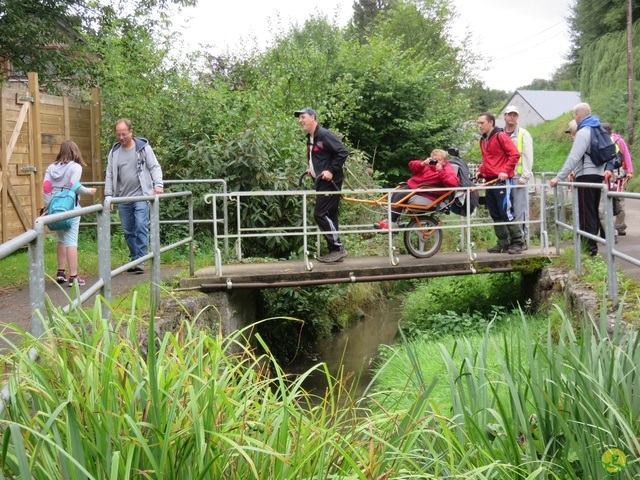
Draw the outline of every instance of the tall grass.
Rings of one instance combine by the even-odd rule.
[[[633,331],[623,331],[619,326],[611,339],[607,335],[606,313],[603,309],[600,320],[590,322],[577,332],[560,310],[562,320],[559,335],[550,323],[544,336],[532,332],[524,315],[520,328],[502,329],[494,335],[490,328],[480,341],[460,337],[449,345],[434,344],[432,349],[424,348],[424,342],[408,343],[394,352],[380,375],[384,378],[386,369],[392,366],[396,382],[404,380],[411,391],[432,381],[425,373],[425,369],[435,370],[434,361],[446,365],[441,371],[441,380],[449,391],[450,403],[432,401],[430,410],[443,412],[455,426],[456,441],[470,451],[482,452],[487,461],[522,469],[522,478],[598,479],[620,473],[624,479],[639,476],[638,458],[640,454],[640,409],[639,386],[640,353],[639,342]],[[397,396],[396,390],[382,406],[388,410],[414,402],[416,395]],[[602,457],[615,448],[626,455],[626,462],[604,468]],[[543,468],[548,476],[538,476]],[[437,347],[440,358],[436,359],[434,351]]]
[[[614,474],[624,467],[624,475],[638,475],[640,397],[638,393],[639,341],[619,329],[608,339],[605,322],[594,322],[577,333],[565,317],[559,333],[532,333],[523,317],[520,327],[482,336],[477,342],[459,338],[449,347],[435,345],[442,363],[441,376],[451,400],[448,404],[431,401],[438,379],[427,378],[419,351],[410,344],[395,349],[362,398],[355,398],[346,378],[333,378],[322,363],[299,376],[288,376],[269,354],[257,355],[251,345],[248,330],[226,337],[192,329],[187,323],[177,333],[149,339],[148,355],[140,346],[141,331],[146,329],[134,306],[114,324],[101,318],[100,301],[91,312],[79,310],[69,316],[52,309],[43,341],[24,336],[26,341],[2,359],[12,371],[9,400],[1,420],[0,478],[99,479],[160,478],[164,479],[231,478],[245,479],[512,478],[604,478],[609,472],[602,463],[603,454],[613,448],[627,455],[627,462],[613,465]],[[301,386],[314,369],[327,376],[327,392],[311,397]],[[399,387],[385,387],[380,380],[388,373],[405,378]],[[29,361],[28,348],[39,351],[39,362]],[[391,370],[395,361],[407,368]]]
[[[506,478],[512,469],[475,452],[470,453],[454,433],[459,427],[429,410],[426,390],[407,411],[388,411],[370,406],[382,404],[375,396],[361,401],[354,398],[344,378],[332,378],[322,364],[316,367],[327,376],[328,392],[319,398],[312,397],[300,386],[309,372],[290,378],[268,354],[257,356],[242,332],[223,338],[184,326],[179,332],[149,341],[149,355],[141,353],[139,337],[144,323],[136,316],[135,306],[115,324],[102,319],[99,301],[92,311],[78,311],[69,317],[53,308],[42,342],[26,335],[22,346],[3,358],[3,364],[13,371],[10,382],[11,396],[2,415],[2,441],[0,478],[97,479],[157,478],[170,479],[225,478],[249,479],[338,478],[444,478],[462,475],[472,478]],[[29,361],[28,348],[38,350],[39,362]]]

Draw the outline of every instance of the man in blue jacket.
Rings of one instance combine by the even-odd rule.
[[[308,166],[307,173],[313,177],[316,191],[321,192],[333,192],[340,191],[344,178],[343,167],[348,155],[348,150],[336,135],[318,124],[315,111],[309,107],[293,112],[302,128],[307,134],[307,150]],[[318,227],[324,234],[328,247],[329,253],[323,256],[317,256],[317,260],[324,263],[341,262],[348,254],[337,233],[339,229],[338,214],[340,195],[336,194],[329,195],[317,195],[314,213],[314,217]]]
[[[605,165],[596,166],[591,160],[589,154],[591,138],[591,127],[600,127],[601,123],[597,116],[591,115],[591,107],[586,103],[578,103],[573,110],[573,115],[577,125],[577,129],[571,150],[563,166],[556,176],[550,182],[551,187],[555,187],[559,181],[564,181],[573,171],[575,178],[574,182],[587,183],[602,183],[604,179]],[[579,229],[597,236],[600,228],[598,209],[601,194],[601,190],[596,188],[578,188]],[[597,241],[586,238],[583,242],[589,255],[594,256],[598,254]]]
[[[115,125],[115,132],[118,142],[114,144],[109,153],[105,179],[105,197],[124,197],[147,196],[163,193],[163,183],[162,170],[151,147],[146,139],[133,136],[131,121],[124,118],[117,121]],[[147,255],[149,232],[149,205],[147,201],[118,204],[119,215],[126,242],[130,251],[131,261]],[[144,270],[144,264],[131,268],[129,272],[141,274]]]

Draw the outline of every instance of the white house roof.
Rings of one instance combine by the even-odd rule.
[[[517,90],[505,105],[509,105],[516,95],[520,95],[524,101],[530,105],[545,121],[552,120],[567,112],[572,110],[575,105],[581,101],[580,96],[580,92],[574,91],[558,91],[536,90]]]

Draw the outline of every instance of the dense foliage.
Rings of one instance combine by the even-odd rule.
[[[52,92],[72,91],[73,87],[92,85],[99,81],[99,74],[94,70],[101,67],[101,61],[108,57],[93,48],[93,40],[99,39],[115,23],[125,22],[132,26],[141,26],[148,33],[161,26],[168,26],[168,14],[174,6],[195,5],[197,0],[135,0],[131,1],[111,0],[97,2],[89,0],[0,0],[0,57],[9,61],[13,67],[13,72],[0,72],[0,83],[8,77],[20,78],[30,71],[38,72],[42,88]]]
[[[443,277],[417,282],[417,288],[407,296],[402,312],[402,320],[400,326],[404,334],[411,337],[424,335],[429,338],[483,332],[492,321],[503,317],[504,312],[517,307],[521,297],[521,274],[478,275],[454,277]]]

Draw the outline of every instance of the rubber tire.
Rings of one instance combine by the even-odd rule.
[[[438,225],[432,217],[415,217],[408,223],[408,228],[415,228],[420,227],[429,231],[425,242],[424,237],[424,232],[419,230],[409,231],[405,231],[404,236],[404,243],[408,253],[417,258],[428,258],[436,254],[442,243],[442,230],[438,229],[433,229]]]

